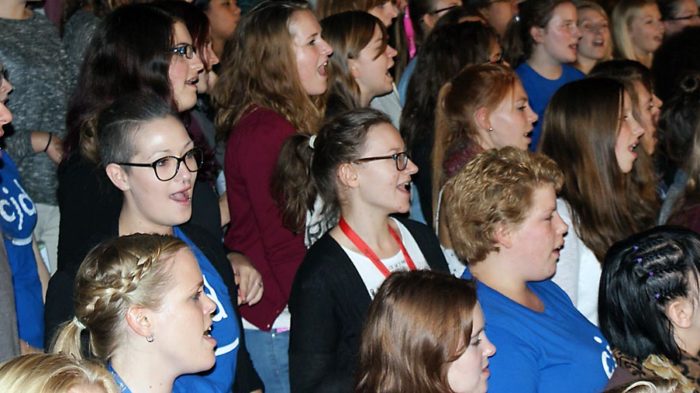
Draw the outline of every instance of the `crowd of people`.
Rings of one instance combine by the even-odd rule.
[[[155,1],[47,0],[43,8],[26,0],[0,0],[0,315],[0,392],[396,393],[571,392],[700,392],[700,51],[700,13],[696,0],[314,0],[257,0],[238,3],[234,0]]]

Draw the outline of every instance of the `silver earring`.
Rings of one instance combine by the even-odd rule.
[[[154,337],[151,335],[146,337],[147,342],[152,343],[154,341]]]

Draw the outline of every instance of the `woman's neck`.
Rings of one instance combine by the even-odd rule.
[[[172,235],[173,231],[173,227],[171,226],[157,224],[144,220],[142,216],[137,214],[124,203],[119,219],[119,236],[124,236],[136,233],[149,233],[165,235]]]
[[[538,296],[528,287],[527,282],[513,273],[509,274],[503,272],[514,272],[512,264],[515,260],[496,251],[492,251],[485,260],[469,266],[470,271],[474,277],[484,284],[515,302],[525,307],[537,312],[541,312],[545,309]],[[526,263],[525,261],[519,260],[514,263]]]
[[[555,59],[547,53],[542,45],[538,45],[533,49],[533,53],[527,61],[528,65],[540,75],[546,79],[555,80],[561,77],[563,70],[562,63]]]
[[[346,223],[379,258],[385,258],[395,255],[398,250],[398,245],[388,229],[388,225],[393,227],[393,222],[387,215],[358,214],[354,214],[343,208],[342,216]],[[333,237],[344,246],[361,252],[340,228],[336,227],[332,233]]]
[[[150,351],[142,351],[137,353],[121,354],[117,351],[110,361],[112,367],[119,377],[132,393],[171,393],[173,388],[174,380],[178,376],[173,373],[166,373],[161,362],[149,355]]]
[[[651,68],[653,56],[653,54],[649,52],[639,50],[639,49],[635,48],[634,51],[637,62],[638,61],[642,64],[648,68]]]
[[[584,57],[580,55],[579,55],[577,60],[576,67],[578,69],[585,74],[588,74],[591,70],[596,64],[597,60]]]

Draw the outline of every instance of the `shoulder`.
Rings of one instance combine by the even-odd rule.
[[[251,132],[259,130],[263,130],[267,132],[273,132],[278,130],[290,134],[295,131],[293,126],[288,120],[278,113],[270,109],[262,107],[254,106],[247,110],[245,114],[241,117],[234,127],[234,132]]]
[[[567,64],[563,65],[563,77],[562,79],[566,80],[566,82],[582,79],[585,77],[585,74],[571,65]]]
[[[405,227],[416,242],[431,268],[431,269],[445,272],[449,272],[449,268],[446,261],[438,240],[432,228],[425,224],[409,219],[401,217],[394,217],[399,223]]]

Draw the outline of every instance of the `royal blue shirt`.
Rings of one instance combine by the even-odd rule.
[[[585,78],[585,74],[573,67],[566,64],[562,65],[562,73],[560,77],[554,80],[548,79],[540,75],[524,61],[515,71],[519,77],[528,96],[530,106],[538,116],[538,120],[535,125],[531,137],[530,151],[536,151],[537,149],[544,120],[544,112],[551,98],[558,89],[565,84],[574,81]]]
[[[235,374],[239,343],[240,332],[237,318],[228,289],[222,278],[213,265],[201,251],[178,227],[174,227],[174,236],[182,240],[188,245],[195,256],[204,279],[204,291],[216,305],[217,309],[212,317],[212,330],[211,335],[217,340],[216,355],[216,363],[212,369],[204,373],[184,375],[176,379],[173,390],[185,392],[210,392],[215,391],[228,392],[232,390]]]
[[[538,282],[529,282],[528,286],[544,304],[544,312],[536,312],[517,303],[484,284],[477,281],[477,295],[485,316],[485,333],[496,348],[496,353],[490,360],[491,375],[488,381],[488,393],[518,392],[523,393],[597,393],[603,390],[616,367],[609,346],[599,329],[578,312],[565,292],[549,279]],[[461,278],[472,279],[471,272],[467,268]]]
[[[43,301],[42,288],[38,273],[36,261],[32,246],[32,234],[37,222],[37,212],[33,201],[22,187],[19,177],[19,173],[14,163],[4,151],[0,157],[0,226],[12,276],[19,336],[33,347],[43,348],[44,336]]]

